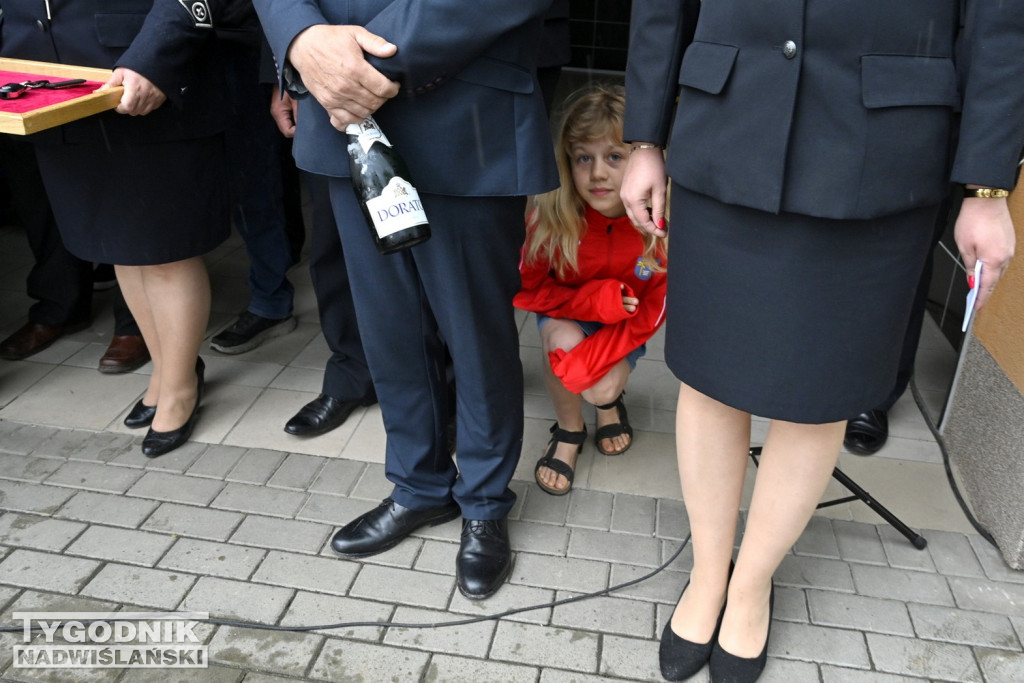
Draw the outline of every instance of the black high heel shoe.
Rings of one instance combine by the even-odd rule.
[[[766,666],[768,641],[770,637],[774,604],[774,581],[771,588],[769,603],[769,622],[764,646],[760,654],[753,658],[744,658],[731,654],[722,648],[717,639],[717,632],[714,640],[714,645],[710,658],[710,678],[713,683],[754,683],[760,676]]]
[[[141,399],[140,399],[124,419],[123,423],[126,427],[134,429],[148,426],[151,424],[156,412],[156,406],[151,406],[145,405]]]
[[[709,661],[718,636],[726,605],[722,605],[712,636],[707,643],[700,644],[689,641],[677,635],[671,628],[671,616],[666,624],[662,634],[659,650],[659,664],[663,678],[669,681],[681,681],[694,675]],[[730,561],[729,574],[730,578],[735,564]],[[688,586],[689,580],[680,595],[680,599]]]
[[[148,457],[156,457],[167,453],[187,442],[193,430],[199,410],[204,390],[204,383],[205,364],[201,357],[196,361],[197,387],[196,402],[190,415],[184,424],[177,429],[165,432],[160,432],[150,428],[142,442],[142,452]]]

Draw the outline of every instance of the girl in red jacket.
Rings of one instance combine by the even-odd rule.
[[[624,90],[617,86],[596,86],[576,97],[565,113],[556,152],[562,187],[535,199],[536,206],[528,218],[528,232],[520,266],[522,288],[513,301],[518,308],[536,313],[543,347],[545,383],[557,415],[548,447],[534,470],[540,489],[554,495],[565,495],[572,487],[575,463],[587,435],[581,408],[583,399],[596,406],[596,449],[606,455],[621,455],[631,446],[633,435],[622,399],[629,374],[645,351],[645,344],[664,320],[666,248],[664,240],[637,230],[626,216],[619,189],[630,148],[622,141]]]

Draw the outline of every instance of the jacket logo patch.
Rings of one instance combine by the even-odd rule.
[[[653,272],[646,262],[644,258],[640,256],[637,260],[634,271],[635,277],[643,281],[649,280],[652,276]]]
[[[194,25],[198,28],[212,29],[213,27],[211,15],[207,0],[178,0],[182,6],[189,14],[193,21]]]

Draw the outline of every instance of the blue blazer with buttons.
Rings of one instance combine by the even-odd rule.
[[[666,169],[677,184],[726,202],[771,212],[784,211],[829,218],[870,218],[940,202],[950,181],[1012,188],[1024,139],[1024,0],[776,0],[767,3],[738,0],[645,0],[634,3],[627,73],[626,139],[669,144]]]
[[[283,68],[289,45],[300,32],[315,24],[360,25],[398,46],[398,53],[390,59],[369,59],[376,69],[402,86],[400,94],[383,105],[374,117],[404,158],[420,191],[455,196],[520,196],[548,191],[557,185],[550,134],[542,96],[536,84],[534,63],[540,39],[541,19],[552,0],[497,0],[490,2],[459,0],[255,0],[255,5],[279,66]],[[336,177],[349,176],[345,135],[331,126],[325,111],[312,97],[301,98],[293,152],[301,169]]]

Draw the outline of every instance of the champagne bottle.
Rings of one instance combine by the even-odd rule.
[[[352,184],[378,250],[383,254],[391,253],[419,244],[430,237],[429,224],[416,189],[413,185],[405,162],[392,146],[372,117],[368,117],[360,123],[348,125],[346,129]]]

